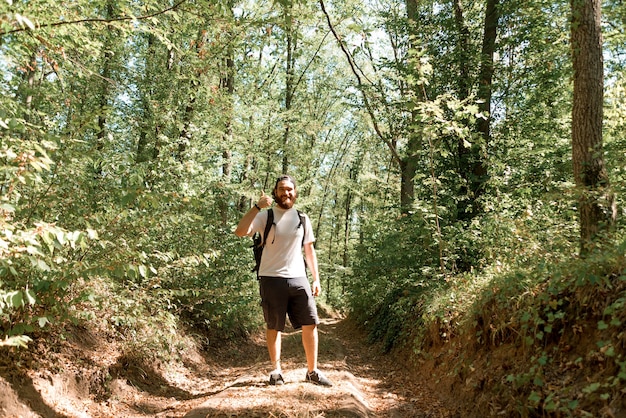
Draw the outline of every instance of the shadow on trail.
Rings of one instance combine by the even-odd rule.
[[[279,417],[304,416],[332,418],[357,418],[368,417],[371,415],[363,415],[357,411],[343,410],[328,411],[318,410],[309,411],[307,415],[290,415],[280,410],[267,408],[251,409],[223,409],[203,408],[194,410],[192,413],[187,414],[184,418],[228,418],[235,417],[256,418]]]
[[[155,396],[163,397],[167,396],[179,400],[187,400],[194,399],[208,394],[194,395],[167,382],[160,373],[154,370],[150,365],[144,364],[139,360],[126,356],[122,356],[118,358],[117,362],[110,367],[110,372],[113,379],[124,379],[131,385],[142,391]]]
[[[31,411],[44,418],[69,418],[68,416],[59,413],[49,406],[43,398],[31,378],[22,371],[18,369],[0,367],[0,375],[12,388],[20,402],[29,407]]]
[[[111,375],[113,379],[125,379],[127,383],[141,391],[153,396],[160,397],[172,398],[178,401],[185,401],[215,396],[231,388],[238,387],[242,387],[267,386],[267,383],[255,380],[240,377],[246,376],[248,370],[245,369],[239,378],[235,378],[233,382],[218,389],[193,394],[170,383],[164,378],[160,372],[156,371],[149,365],[144,364],[136,359],[123,356],[110,368]],[[144,405],[138,404],[133,407],[139,412],[146,413],[152,413],[149,405]]]
[[[278,397],[271,406],[258,406],[256,407],[244,406],[240,408],[208,407],[201,407],[193,410],[186,414],[183,418],[210,418],[243,417],[249,418],[262,417],[299,417],[304,416],[308,417],[343,418],[372,418],[376,416],[361,404],[354,400],[349,400],[339,407],[334,409],[317,409],[314,405],[307,405],[307,400],[302,400],[302,406],[297,410],[293,410],[287,407],[281,407],[281,401]]]

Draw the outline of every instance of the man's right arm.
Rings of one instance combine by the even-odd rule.
[[[242,237],[246,236],[250,234],[252,230],[252,224],[254,219],[261,209],[256,206],[252,206],[246,214],[242,217],[237,226],[234,232],[238,237]]]
[[[237,227],[234,232],[236,236],[242,237],[250,235],[252,231],[252,224],[256,216],[261,210],[265,208],[269,208],[273,203],[273,199],[269,196],[265,195],[263,190],[261,196],[257,203],[253,206],[248,211],[242,218],[239,222]]]

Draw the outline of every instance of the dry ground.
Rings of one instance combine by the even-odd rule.
[[[346,321],[338,319],[325,319],[320,326],[320,367],[335,384],[331,389],[304,383],[305,367],[299,332],[286,333],[283,338],[283,367],[286,384],[277,388],[267,384],[268,363],[263,337],[258,335],[250,343],[205,350],[187,350],[182,361],[174,364],[145,363],[120,354],[114,341],[104,341],[86,330],[74,332],[54,350],[46,349],[43,340],[29,349],[36,354],[32,359],[23,358],[15,364],[15,358],[7,356],[0,360],[0,417],[160,417],[165,418],[252,417],[455,417],[400,360],[380,354],[377,348],[367,344],[363,336]]]

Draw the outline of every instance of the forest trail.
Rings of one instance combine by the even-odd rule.
[[[330,389],[304,382],[306,367],[299,332],[286,332],[283,336],[283,356],[284,386],[271,386],[267,383],[268,363],[264,340],[259,334],[249,344],[225,347],[209,356],[200,351],[188,354],[183,367],[172,368],[157,364],[138,364],[126,358],[105,358],[113,351],[101,345],[94,348],[102,363],[108,362],[110,378],[100,380],[93,363],[81,371],[78,365],[69,365],[62,374],[52,375],[49,370],[24,372],[21,377],[0,372],[0,400],[0,417],[78,417],[83,418],[128,417],[193,418],[226,417],[429,417],[446,418],[454,416],[401,362],[388,355],[383,355],[374,347],[366,343],[363,336],[345,320],[325,318],[320,325],[320,368],[335,384]],[[78,357],[80,352],[76,348],[62,351]],[[108,387],[93,390],[97,381]],[[74,358],[76,362],[90,363],[84,359]],[[74,378],[68,375],[69,369],[74,370]]]

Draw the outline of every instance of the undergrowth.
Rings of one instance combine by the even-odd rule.
[[[354,275],[348,285],[351,317],[366,329],[372,342],[380,343],[384,351],[402,355],[441,393],[450,395],[450,402],[458,405],[460,416],[581,417],[603,417],[626,416],[626,372],[626,239],[614,238],[613,244],[581,257],[576,254],[571,233],[557,234],[558,224],[550,226],[553,237],[547,231],[539,235],[536,224],[524,225],[496,218],[481,229],[488,232],[493,226],[493,236],[485,233],[482,238],[494,251],[488,255],[481,269],[448,275],[443,275],[424,267],[432,264],[429,242],[420,228],[406,228],[401,219],[396,230],[374,238],[370,247],[364,246],[363,258],[355,266]]]
[[[623,325],[626,319],[626,262],[625,243],[608,251],[599,252],[584,259],[576,258],[565,259],[557,264],[539,262],[534,265],[519,266],[500,273],[492,271],[481,277],[456,277],[445,291],[432,296],[423,313],[423,326],[409,343],[416,358],[428,362],[434,355],[443,356],[437,360],[437,372],[462,404],[471,405],[471,409],[464,410],[465,416],[483,416],[496,414],[527,417],[541,416],[568,417],[617,416],[626,412],[626,338]]]

